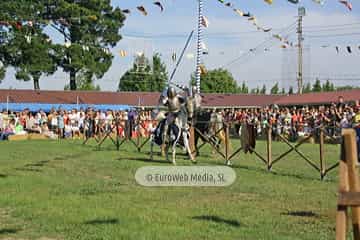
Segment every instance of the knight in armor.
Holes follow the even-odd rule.
[[[164,99],[163,104],[168,107],[168,112],[166,118],[166,122],[163,134],[163,139],[166,140],[168,130],[168,126],[173,123],[174,123],[182,129],[186,129],[187,127],[187,112],[186,107],[185,105],[186,101],[182,96],[178,95],[173,87],[169,87],[167,91],[167,97],[168,98]]]

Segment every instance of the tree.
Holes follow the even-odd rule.
[[[201,85],[200,87],[202,92],[211,93],[238,93],[239,89],[237,83],[230,72],[224,69],[218,68],[220,69],[208,70],[206,74],[202,74],[201,79]],[[191,77],[191,82],[194,86],[195,82],[195,78],[193,74]]]
[[[246,85],[245,81],[244,80],[239,91],[240,92],[246,94],[250,93],[249,92],[249,90],[247,86]]]
[[[259,87],[257,87],[252,89],[251,88],[251,93],[254,94],[260,94],[260,90]]]
[[[310,82],[308,82],[303,88],[303,93],[309,93],[313,90],[312,89]]]
[[[279,90],[279,87],[277,82],[271,89],[271,91],[270,89],[271,94],[278,94]]]
[[[281,93],[283,95],[285,95],[286,94],[285,89],[286,88],[282,88]]]
[[[329,78],[325,83],[324,85],[323,83],[322,90],[325,92],[330,92],[335,90],[335,88],[333,84],[331,82],[330,84]]]
[[[76,75],[80,70],[85,71],[93,77],[100,78],[107,72],[111,65],[113,57],[108,48],[114,47],[121,38],[119,30],[123,25],[125,17],[120,9],[112,7],[110,1],[106,0],[78,1],[61,1],[58,5],[56,0],[46,6],[53,10],[49,14],[51,19],[61,19],[54,22],[51,26],[63,35],[66,40],[65,46],[57,46],[58,60],[58,64],[62,67],[64,71],[69,73],[70,77],[70,90],[76,90]]]
[[[91,73],[84,72],[80,72],[76,78],[77,90],[84,91],[101,91],[101,89],[99,85],[97,85],[95,86],[92,79],[91,78]],[[70,85],[68,84],[64,86],[64,90],[70,90]]]
[[[266,94],[266,86],[265,83],[260,91],[260,94]]]
[[[344,86],[340,86],[335,89],[339,91],[346,90],[359,89],[358,87],[355,87],[348,85]]]
[[[319,79],[317,77],[315,84],[314,83],[312,91],[315,92],[321,92],[322,90],[321,83]]]
[[[292,86],[290,86],[289,89],[288,93],[289,95],[294,94],[294,90]]]
[[[0,15],[0,19],[3,20],[0,32],[0,59],[4,65],[2,72],[4,73],[6,67],[11,66],[15,68],[15,77],[20,80],[28,81],[32,79],[34,83],[34,89],[40,89],[39,80],[43,74],[49,75],[54,73],[57,68],[54,60],[53,49],[51,49],[51,43],[47,35],[43,33],[44,23],[39,19],[37,14],[42,12],[43,8],[38,2],[34,3],[34,1],[27,3],[17,3],[9,1],[2,1],[0,4],[0,8],[2,8]],[[34,21],[20,21],[14,22],[15,18],[31,20],[36,20]]]
[[[4,65],[0,62],[0,83],[5,77],[6,73],[6,69]]]
[[[36,30],[38,35],[45,34],[46,27],[51,27],[64,36],[66,44],[50,44],[56,65],[60,67],[70,75],[70,90],[76,90],[76,75],[81,71],[88,72],[92,77],[101,78],[111,65],[113,57],[109,51],[109,47],[114,47],[121,38],[119,30],[123,25],[125,17],[119,8],[112,8],[110,0],[93,0],[89,1],[79,0],[70,1],[60,0],[44,0],[34,1],[26,0],[22,1],[2,0],[0,3],[0,19],[16,27],[11,27],[5,39],[13,37],[15,33],[20,32],[23,37],[28,33],[23,26],[26,22]],[[30,74],[35,80],[39,75],[38,66],[32,67],[36,64],[28,63],[24,64],[16,62],[13,66],[19,68],[17,77],[23,79],[29,79]],[[36,69],[35,74],[31,74],[29,67]],[[17,19],[22,19],[23,21],[13,22]],[[31,53],[32,58],[35,53]]]
[[[32,35],[30,41],[24,39],[22,36],[18,36],[11,41],[7,46],[10,52],[10,56],[11,60],[9,59],[16,71],[15,75],[16,79],[21,80],[27,81],[32,80],[34,85],[34,89],[40,89],[40,85],[39,80],[43,74],[50,75],[54,73],[57,69],[56,63],[52,54],[51,45],[43,34],[39,33],[38,35]]]
[[[160,54],[155,54],[153,57],[153,66],[151,66],[149,61],[144,54],[136,56],[133,66],[130,70],[126,71],[124,75],[120,79],[118,91],[162,91],[165,87],[168,76],[165,64],[161,61]]]

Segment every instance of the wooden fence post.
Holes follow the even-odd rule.
[[[337,207],[336,224],[336,240],[346,240],[347,226],[347,207],[351,207],[352,222],[353,232],[353,239],[358,240],[360,239],[360,193],[360,181],[358,171],[356,167],[358,161],[357,154],[356,136],[353,129],[342,129],[343,140],[341,152],[341,156],[339,178],[339,195]]]
[[[272,129],[271,125],[268,125],[266,133],[267,133],[267,166],[269,171],[271,171],[272,165],[272,136],[271,132],[272,134]]]
[[[347,206],[339,206],[338,204],[337,208],[336,219],[336,240],[346,240],[347,224],[347,220],[348,216],[347,211]],[[340,160],[339,169],[339,185],[338,190],[340,193],[343,192],[348,192],[349,190],[348,175],[348,168],[345,157],[345,154],[341,154],[342,156]]]
[[[358,160],[357,157],[357,145],[356,138],[354,130],[350,129],[344,129],[343,131],[345,135],[344,141],[346,156],[348,171],[349,187],[351,192],[360,192],[360,185],[358,173],[356,168],[356,164]],[[353,207],[352,209],[353,229],[354,235],[354,239],[360,239],[360,207]]]
[[[230,142],[229,137],[229,123],[225,123],[225,155],[226,163],[228,163],[229,159],[229,140]]]
[[[116,117],[116,123],[115,121],[116,125],[116,146],[118,152],[120,148],[119,135],[119,119],[120,118]]]
[[[189,138],[189,142],[191,153],[192,153],[195,158],[196,156],[197,152],[196,154],[195,143],[195,131],[193,125],[193,124],[190,125],[189,134],[190,134]]]
[[[321,179],[323,180],[324,176],[325,178],[325,173],[326,169],[324,159],[324,129],[322,128],[320,128],[320,140],[319,144],[320,152],[320,171]]]

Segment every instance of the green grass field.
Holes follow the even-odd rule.
[[[239,239],[243,240],[272,239],[276,240],[315,239],[335,239],[335,222],[337,179],[338,168],[330,173],[324,181],[320,181],[319,173],[297,155],[293,153],[275,165],[272,172],[268,172],[264,164],[253,155],[238,154],[233,162],[238,179],[232,186],[224,188],[208,188],[166,187],[148,188],[140,186],[135,182],[134,175],[139,167],[149,165],[171,165],[158,155],[153,163],[149,161],[148,146],[143,149],[143,153],[138,153],[130,143],[124,144],[119,152],[108,141],[99,151],[90,145],[83,146],[80,141],[25,141],[23,142],[0,142],[0,239],[82,239],[86,240],[149,239],[215,239],[228,240]],[[198,165],[221,165],[224,161],[208,148],[203,150]],[[339,146],[326,145],[326,162],[330,164],[339,160]],[[299,149],[312,159],[319,159],[318,145],[306,144]],[[274,143],[274,157],[289,148],[283,143]],[[178,155],[178,165],[192,165],[183,155]],[[258,142],[257,151],[264,153],[266,148],[264,142]]]

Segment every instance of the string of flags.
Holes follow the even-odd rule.
[[[236,7],[234,3],[223,0],[217,0],[226,7],[233,10],[238,16],[246,18],[251,23],[255,26],[257,30],[270,34],[274,38],[281,42],[281,48],[298,47],[280,34],[271,34],[272,29],[273,28],[266,28],[259,24],[257,17],[248,11],[244,11]],[[28,31],[25,37],[26,42],[30,44],[32,41],[32,34],[31,30],[36,22],[30,21],[0,21],[0,26],[13,27],[19,30],[24,30]],[[55,20],[51,20],[48,22],[59,23],[66,26],[70,26],[71,25],[70,21],[63,18],[60,18]],[[136,10],[140,13],[145,16],[149,16],[149,13],[144,5],[136,6]],[[349,0],[338,0],[339,3],[343,5],[351,12],[353,7]],[[210,24],[210,22],[206,16],[202,16],[201,23],[203,27],[208,28]],[[155,1],[151,3],[158,8],[162,13],[165,9],[161,1]],[[202,54],[205,55],[209,54],[209,50],[204,42],[202,42],[201,45]],[[120,50],[119,53],[121,57],[126,57],[130,54],[125,50]],[[312,0],[315,4],[324,5],[326,2],[326,0]],[[96,21],[98,18],[94,15],[80,17],[83,18],[87,18],[94,21]],[[349,53],[353,53],[353,48],[350,46],[346,46],[344,49]],[[193,59],[195,54],[189,53],[185,55],[187,59]],[[177,57],[175,51],[171,57],[172,61],[176,63]],[[293,4],[299,4],[301,0],[289,0],[287,1]],[[124,9],[121,11],[125,14],[131,14],[131,9]],[[265,0],[263,1],[269,5],[272,5],[274,1],[272,0]],[[71,45],[71,43],[66,41],[64,45],[68,49]],[[335,46],[336,53],[340,53],[340,46]],[[103,48],[104,53],[110,54],[110,50],[106,48]],[[84,51],[89,51],[89,47],[84,45],[82,47]],[[270,51],[270,48],[265,48],[264,51]],[[77,19],[80,21],[80,18],[74,18]],[[360,45],[359,48],[360,51]]]
[[[352,11],[352,3],[350,1],[346,0],[339,0],[338,2],[342,4],[350,11]],[[321,5],[325,5],[326,0],[313,0],[313,2],[318,4]],[[299,0],[289,0],[287,1],[294,4],[297,4],[301,1]],[[266,2],[270,4],[272,4],[272,0],[263,0]]]
[[[348,54],[352,54],[354,50],[355,49],[357,48],[360,52],[360,45],[354,48],[354,47],[349,45],[347,46],[342,46],[344,47],[336,46],[335,47],[333,46],[335,49],[337,54],[339,54],[341,49],[346,49],[346,51]],[[321,46],[321,48],[328,48],[332,46],[329,45],[325,45]]]
[[[255,26],[257,30],[262,31],[266,33],[271,34],[272,28],[266,28],[262,26],[259,24],[257,19],[256,16],[255,16],[249,12],[245,12],[240,9],[235,7],[234,4],[230,3],[225,3],[225,1],[223,0],[217,0],[221,3],[228,7],[232,8],[234,12],[238,15],[242,17],[246,17],[250,23],[251,21],[254,26]],[[273,34],[272,37],[279,40],[281,43],[281,48],[286,48],[290,46],[293,46],[293,43],[289,42],[286,38],[283,37],[278,34]],[[271,0],[264,0],[266,3],[271,4],[274,2]]]
[[[139,6],[136,7],[136,8],[142,15],[146,16],[148,15],[148,11],[146,10],[145,6],[141,5]],[[162,12],[164,11],[164,7],[162,3],[160,1],[157,1],[153,2],[153,5],[157,6],[160,10]],[[124,9],[121,11],[125,14],[131,14],[131,10],[129,9]]]

